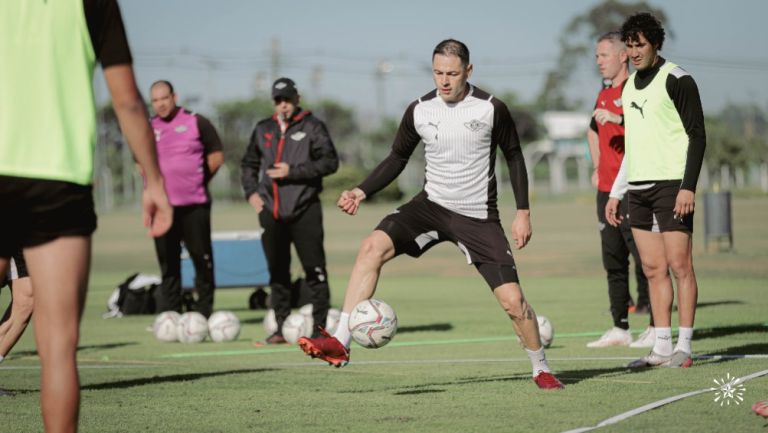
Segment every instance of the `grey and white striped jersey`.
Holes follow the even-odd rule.
[[[518,209],[529,209],[527,175],[523,156],[514,122],[505,104],[491,95],[468,83],[469,91],[464,99],[456,103],[446,103],[434,90],[410,104],[403,117],[390,154],[368,177],[359,187],[369,196],[383,188],[396,178],[404,168],[413,151],[420,142],[424,143],[426,166],[424,189],[431,201],[459,214],[473,218],[498,220],[495,162],[497,148],[501,148],[509,168]]]

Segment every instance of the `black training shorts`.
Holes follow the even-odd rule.
[[[422,192],[411,200],[383,219],[376,228],[386,233],[391,239],[394,245],[396,255],[405,254],[414,257],[418,257],[435,245],[444,241],[449,241],[457,245],[466,258],[468,264],[474,264],[492,289],[509,282],[519,282],[511,249],[499,221],[477,219],[458,214],[430,201],[426,193]]]
[[[655,182],[650,188],[642,189],[630,189],[628,194],[630,227],[638,229],[655,232],[662,232],[681,231],[689,233],[693,233],[693,212],[681,219],[675,219],[674,210],[677,195],[680,190],[681,180],[671,180]]]
[[[96,230],[96,218],[91,186],[60,181],[0,176],[0,257],[8,258],[24,247],[30,247],[43,244],[63,236],[89,236]]]

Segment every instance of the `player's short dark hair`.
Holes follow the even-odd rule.
[[[638,41],[640,32],[657,50],[661,50],[665,39],[665,31],[660,21],[653,15],[647,12],[639,12],[629,17],[624,23],[621,28],[621,40],[626,43],[628,41]]]
[[[459,57],[465,67],[470,64],[470,53],[468,47],[463,43],[454,39],[447,39],[440,42],[435,48],[433,52],[433,59],[436,54],[449,55],[453,55]]]
[[[152,90],[155,86],[160,85],[165,85],[168,87],[171,94],[174,94],[174,88],[170,81],[164,80],[156,80],[150,87]]]

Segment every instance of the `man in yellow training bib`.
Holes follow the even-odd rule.
[[[649,284],[652,311],[655,322],[655,341],[650,354],[628,364],[629,368],[666,366],[688,368],[692,363],[691,343],[698,291],[692,260],[692,238],[695,189],[702,165],[706,141],[703,114],[698,89],[695,82],[687,71],[659,56],[665,33],[658,19],[649,13],[638,13],[628,18],[621,28],[622,38],[636,71],[629,78],[622,92],[625,129],[625,155],[605,209],[607,222],[615,226],[621,221],[617,206],[628,190],[630,224]],[[672,349],[671,314],[674,295],[669,269],[676,280],[679,312],[679,333],[677,345]]]

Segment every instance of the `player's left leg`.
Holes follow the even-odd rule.
[[[67,432],[76,432],[79,410],[80,392],[76,361],[76,354],[79,335],[79,324],[83,309],[90,262],[91,242],[90,236],[65,236],[37,246],[24,248],[30,273],[34,278],[34,325],[36,343],[41,363],[41,407],[46,431]]]
[[[195,277],[194,282],[198,297],[196,309],[207,318],[212,314],[213,310],[215,285],[214,272],[214,260],[212,250],[210,214],[211,210],[210,204],[189,206],[187,212],[180,221],[183,240],[192,260],[195,270]]]
[[[668,262],[676,283],[678,299],[678,308],[679,330],[678,340],[670,366],[688,368],[692,363],[691,350],[691,343],[695,318],[698,290],[692,259],[692,237],[690,233],[678,231],[663,232],[664,243]]]
[[[320,335],[318,327],[325,327],[328,311],[330,307],[330,291],[326,266],[326,259],[323,245],[324,237],[322,210],[321,203],[317,201],[309,206],[291,225],[291,236],[298,256],[304,270],[306,281],[311,293],[310,301],[313,307],[312,313],[314,321],[314,327],[312,337],[316,337]]]
[[[547,362],[543,346],[541,345],[537,320],[535,312],[525,299],[520,286],[517,282],[509,282],[497,286],[493,291],[495,297],[508,316],[512,319],[513,328],[520,338],[531,361],[534,380],[541,389],[559,389],[564,388],[563,384],[552,374]],[[478,268],[482,271],[482,267]]]

